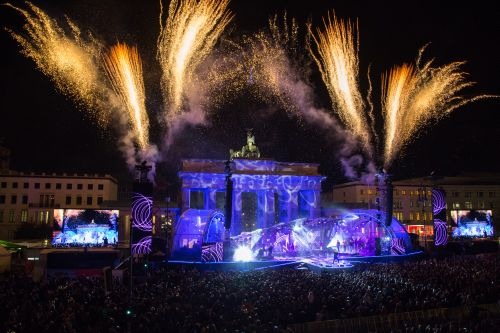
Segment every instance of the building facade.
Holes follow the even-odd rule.
[[[22,223],[43,224],[52,223],[54,209],[99,209],[104,201],[117,201],[118,185],[117,180],[110,175],[88,174],[50,174],[44,173],[40,174],[16,172],[11,170],[4,170],[0,175],[0,239],[12,239],[16,230]]]
[[[498,210],[500,206],[500,174],[466,174],[458,177],[422,178],[417,178],[393,181],[393,216],[399,220],[409,232],[424,236],[433,236],[433,228],[432,189],[442,189],[445,193],[446,211],[446,219],[448,227],[452,226],[454,211],[475,210],[491,210],[493,223],[498,224]],[[376,208],[376,200],[378,193],[376,186],[364,184],[360,182],[350,182],[334,186],[333,192],[333,202],[337,204],[358,204],[367,206],[371,208]]]

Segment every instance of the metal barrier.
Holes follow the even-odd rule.
[[[461,321],[465,318],[470,317],[472,306],[463,306],[465,307],[445,308],[438,308],[432,309],[373,316],[350,318],[311,322],[290,325],[290,329],[296,333],[321,333],[325,332],[332,333],[376,332],[389,332],[393,330],[404,328],[405,323],[412,325],[424,325],[435,320],[446,321]],[[500,305],[496,303],[491,304],[485,304],[474,306],[480,309],[496,314],[500,314]]]

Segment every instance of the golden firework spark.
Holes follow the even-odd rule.
[[[272,104],[277,103],[287,111],[292,112],[298,111],[293,102],[293,92],[290,86],[290,82],[297,82],[299,74],[298,66],[293,61],[297,54],[298,26],[294,19],[288,20],[285,12],[283,17],[282,28],[277,15],[270,18],[268,30],[263,30],[251,35],[245,35],[240,42],[229,41],[225,55],[215,68],[213,78],[210,82],[212,87],[220,87],[217,92],[216,100],[221,100],[221,96],[225,97],[227,101],[244,91],[262,101]]]
[[[20,33],[9,30],[13,38],[20,44],[23,54],[32,59],[40,70],[54,82],[57,89],[75,99],[84,105],[88,111],[94,111],[98,100],[95,95],[103,93],[102,78],[99,72],[99,56],[101,48],[100,44],[89,35],[85,39],[80,30],[74,23],[67,19],[68,33],[58,25],[57,21],[51,18],[39,8],[28,2],[26,10],[14,6],[10,4],[5,4],[23,15],[26,21],[24,26],[25,34]],[[101,113],[95,114],[102,124],[108,120],[108,114],[104,108]]]
[[[168,16],[163,26],[162,19],[162,13],[160,13],[160,33],[157,43],[157,58],[163,71],[161,83],[164,94],[164,99],[167,104],[168,118],[172,119],[182,111],[183,98],[187,88],[194,80],[193,76],[198,66],[207,56],[233,16],[227,9],[229,0],[214,1],[210,0],[172,0],[169,5]]]
[[[136,47],[130,47],[122,43],[118,43],[112,47],[106,56],[104,57],[106,70],[115,91],[120,97],[128,113],[132,128],[140,148],[144,149],[148,147],[149,129],[149,124],[145,104],[145,91],[143,78],[142,63]]]
[[[318,67],[328,90],[334,110],[338,113],[340,119],[356,136],[360,138],[363,146],[368,154],[372,154],[371,140],[364,108],[365,107],[358,83],[359,75],[358,45],[359,37],[357,31],[357,26],[349,21],[344,21],[328,14],[327,19],[324,23],[324,31],[317,29],[317,36],[313,34],[313,39],[317,47],[317,53],[310,48],[310,52]]]
[[[384,117],[385,125],[384,165],[387,169],[400,151],[414,138],[418,130],[433,120],[437,121],[459,107],[475,100],[495,96],[481,95],[469,98],[458,95],[461,90],[474,84],[473,82],[467,80],[467,74],[461,68],[464,62],[455,62],[439,67],[432,67],[432,61],[427,62],[420,68],[420,59],[423,49],[421,50],[415,66],[404,64],[391,70],[388,75],[382,77],[382,110]]]

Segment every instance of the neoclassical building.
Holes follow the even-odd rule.
[[[320,207],[321,182],[326,178],[318,173],[318,164],[310,163],[296,163],[280,162],[270,159],[259,158],[260,154],[254,143],[253,135],[249,133],[247,137],[247,145],[240,151],[231,151],[231,169],[233,185],[232,198],[232,214],[231,235],[237,235],[242,232],[269,227],[281,222],[287,222],[302,217],[319,217],[321,212]],[[184,159],[182,163],[182,168],[179,174],[182,184],[182,213],[190,208],[199,209],[218,209],[225,212],[226,180],[226,161],[222,160],[202,159]]]

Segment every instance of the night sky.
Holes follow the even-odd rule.
[[[307,18],[311,19],[314,27],[322,26],[322,17],[333,9],[339,18],[358,19],[360,40],[359,56],[362,92],[366,84],[366,69],[370,65],[375,87],[380,85],[380,75],[395,65],[414,61],[420,48],[430,42],[425,54],[427,59],[434,58],[436,66],[462,60],[467,62],[464,68],[476,85],[463,91],[462,95],[500,94],[500,49],[500,12],[492,1],[467,1],[453,6],[437,7],[436,1],[363,1],[357,0],[335,1],[314,0],[302,1],[258,1],[232,0],[230,7],[235,16],[225,37],[250,34],[267,25],[268,16],[287,10],[289,16],[297,18],[303,33]],[[130,178],[125,162],[116,145],[118,138],[113,128],[101,128],[69,98],[55,90],[51,81],[38,70],[33,61],[20,54],[20,48],[6,31],[0,31],[2,49],[0,103],[1,112],[0,133],[4,146],[11,149],[11,168],[18,171],[110,173],[122,180]],[[245,143],[245,129],[251,127],[263,157],[273,158],[279,161],[320,163],[320,173],[328,176],[324,189],[345,180],[337,157],[338,143],[329,139],[320,129],[290,116],[273,106],[243,97],[210,114],[206,125],[186,128],[177,138],[172,148],[158,166],[158,176],[174,184],[180,158],[206,158],[227,159],[229,148],[240,149]],[[436,124],[425,128],[395,161],[391,171],[395,178],[422,177],[432,172],[442,175],[453,175],[463,172],[496,172],[500,170],[500,132],[497,127],[500,98],[474,102],[462,107]],[[151,137],[152,142],[161,142],[161,128],[155,121],[162,102],[159,87],[160,70],[155,58],[159,8],[158,1],[120,1],[116,0],[68,1],[33,1],[60,23],[67,14],[82,30],[90,29],[94,35],[110,46],[118,40],[138,45],[144,65],[148,109],[153,130]],[[314,84],[318,106],[330,108],[329,98],[315,64],[311,63],[311,80]],[[3,5],[0,9],[0,25],[19,31],[23,21],[19,14]],[[23,6],[23,2],[13,1],[15,5]]]

